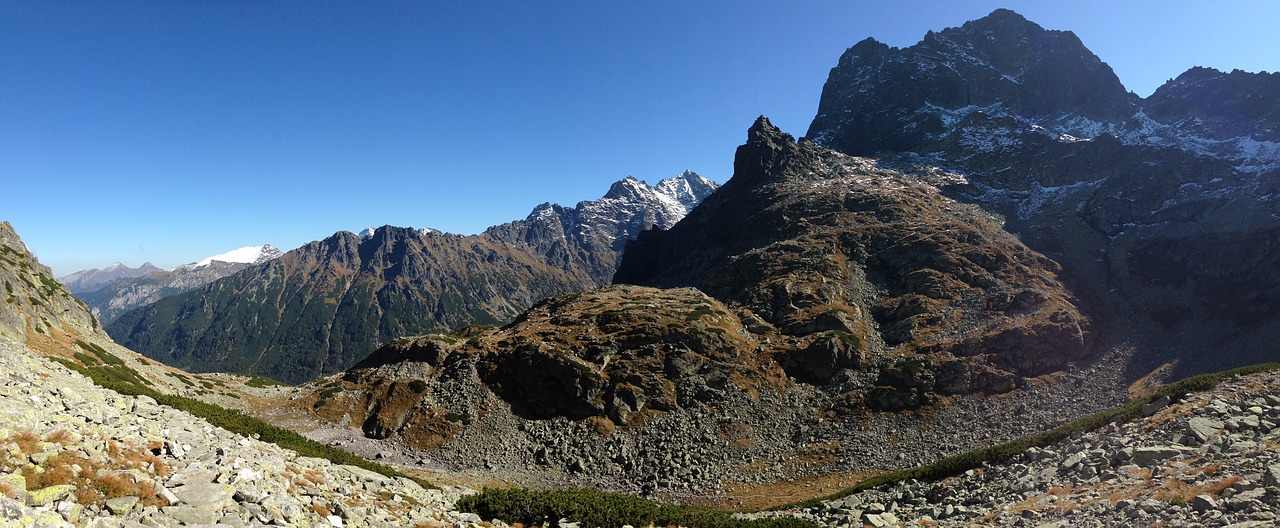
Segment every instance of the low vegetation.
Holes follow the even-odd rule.
[[[522,489],[486,489],[479,494],[463,497],[456,506],[460,511],[473,512],[485,519],[498,518],[508,522],[539,526],[556,523],[559,519],[568,518],[588,527],[647,526],[682,526],[694,528],[740,527],[745,528],[805,528],[816,527],[813,523],[793,518],[750,520],[733,518],[730,513],[718,510],[658,503],[629,495],[588,489],[572,489],[549,491],[537,491]]]

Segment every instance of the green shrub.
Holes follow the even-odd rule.
[[[486,489],[478,494],[464,497],[455,505],[459,510],[474,513],[485,519],[499,518],[509,523],[519,522],[529,525],[555,524],[562,517],[579,522],[585,527],[618,527],[623,525],[642,526],[665,526],[672,525],[700,528],[740,527],[745,528],[807,528],[817,526],[812,523],[793,518],[746,520],[733,518],[728,512],[709,509],[658,503],[629,495],[588,489],[572,489],[549,491],[538,491],[522,489]]]
[[[424,380],[414,380],[409,383],[409,388],[416,393],[420,394],[426,391],[428,386]]]
[[[289,385],[288,384],[277,380],[262,376],[252,375],[246,384],[248,387],[259,388],[263,388],[275,386],[280,386],[284,387]]]

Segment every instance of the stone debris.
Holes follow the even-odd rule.
[[[885,526],[885,513],[871,513],[888,504],[884,511],[894,514],[889,525],[922,526],[1100,527],[1119,526],[1214,527],[1276,526],[1280,501],[1280,371],[1233,377],[1210,391],[1188,395],[1183,401],[1164,402],[1147,417],[1125,424],[1112,424],[1095,431],[1074,435],[1056,445],[1031,449],[1005,463],[988,465],[938,482],[912,480],[823,503],[818,507],[767,514],[800,516],[827,526]]]
[[[469,490],[461,488],[426,489],[410,479],[389,477],[356,467],[300,456],[296,452],[226,431],[190,414],[157,404],[152,398],[125,396],[96,386],[82,376],[41,358],[8,338],[0,338],[0,527],[19,526],[63,527],[176,526],[252,527],[256,526],[403,527],[478,527],[501,526],[452,509],[452,505]]]

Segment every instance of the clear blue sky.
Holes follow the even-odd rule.
[[[1115,70],[1128,88],[1143,96],[1193,65],[1253,71],[1280,71],[1280,2],[1070,2],[904,1],[722,2],[654,1],[408,2],[84,2],[0,0],[0,219],[10,220],[29,246],[58,275],[118,261],[169,267],[245,245],[270,243],[286,250],[340,231],[387,224],[476,233],[487,226],[523,217],[541,201],[569,204],[601,196],[611,182],[631,174],[652,183],[688,168],[721,182],[730,176],[733,153],[755,116],[765,113],[782,129],[801,136],[815,112],[822,85],[842,50],[869,36],[898,47],[914,44],[930,29],[939,30],[1008,6],[1049,29],[1070,29]]]

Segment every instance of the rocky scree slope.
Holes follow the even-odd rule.
[[[1280,236],[1280,135],[1275,123],[1280,111],[1276,74],[1192,68],[1144,99],[1126,92],[1111,70],[1070,32],[1046,30],[1010,11],[999,9],[987,17],[928,35],[919,44],[897,50],[869,39],[850,48],[832,70],[807,138],[847,154],[877,156],[886,164],[925,178],[946,175],[943,192],[1005,216],[1008,228],[1030,246],[1059,262],[1078,296],[1104,314],[1105,333],[1128,336],[1157,364],[1175,356],[1188,371],[1259,362],[1273,356],[1270,345],[1279,333],[1280,283],[1275,245]]]
[[[409,479],[388,477],[352,466],[337,465],[213,427],[204,420],[159,404],[150,398],[125,396],[93,385],[89,380],[38,357],[19,343],[0,336],[0,478],[0,523],[9,526],[269,526],[493,526],[472,515],[450,510],[462,490],[454,488],[426,489]]]
[[[456,328],[466,324],[502,324],[543,297],[597,287],[612,274],[624,240],[649,227],[668,228],[716,185],[694,174],[687,173],[652,188],[631,178],[618,183],[601,200],[580,203],[574,210],[552,205],[539,206],[526,220],[494,227],[479,235],[469,236],[385,226],[365,238],[346,232],[300,247],[275,260],[119,316],[106,327],[121,344],[173,366],[196,372],[223,371],[257,374],[296,383],[348,368],[384,343],[403,336]]]
[[[731,506],[734,494],[767,483],[888,468],[1035,431],[1079,413],[1113,404],[1123,385],[1109,355],[1101,370],[1059,373],[1092,352],[1088,320],[1056,277],[1054,263],[1023,246],[978,209],[945,199],[929,184],[808,143],[797,143],[761,118],[738,153],[733,179],[669,231],[646,231],[626,250],[618,279],[638,279],[636,268],[660,288],[624,284],[546,299],[501,328],[476,328],[393,341],[344,374],[307,384],[310,395],[295,402],[300,409],[341,425],[418,449],[424,461],[456,468],[482,469],[526,485],[589,485],[672,498],[716,497]],[[917,408],[946,400],[925,413],[866,412]],[[978,395],[1023,387],[1000,400]],[[1008,413],[1024,419],[985,420]]]
[[[907,481],[831,501],[814,508],[780,512],[812,519],[826,526],[893,526],[897,525],[962,526],[984,525],[1041,527],[1166,526],[1231,526],[1240,528],[1274,526],[1280,497],[1280,375],[1274,371],[1237,377],[1213,389],[1170,403],[1167,399],[1148,406],[1148,418],[1077,435],[1047,448],[1034,448],[1006,463],[992,464],[940,481]]]
[[[148,262],[135,269],[121,263],[117,262],[101,270],[94,268],[77,272],[57,279],[70,289],[73,294],[78,294],[96,291],[117,281],[143,276],[161,270]]]

